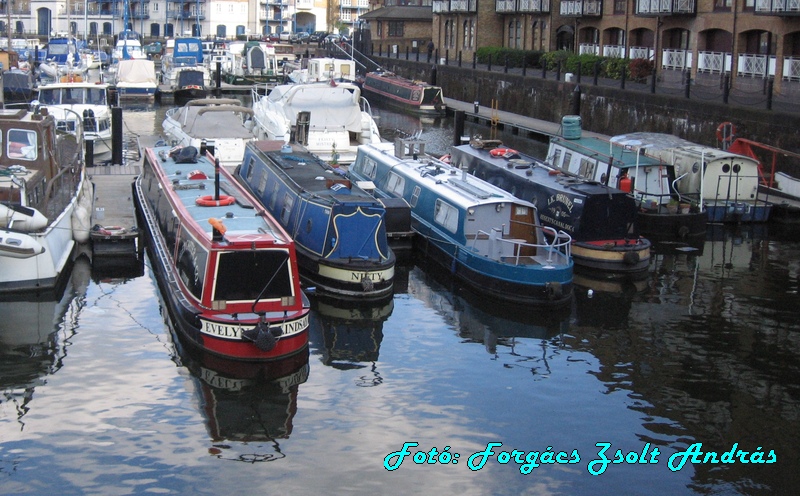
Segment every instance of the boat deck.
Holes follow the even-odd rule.
[[[140,239],[133,198],[132,183],[141,171],[140,165],[112,165],[104,166],[87,167],[87,172],[94,187],[94,208],[91,233],[93,256],[93,260],[105,257],[129,257],[134,258],[141,253],[143,246]]]
[[[344,169],[332,167],[298,145],[290,145],[293,151],[289,152],[282,151],[283,142],[273,140],[271,141],[256,141],[257,148],[270,158],[299,188],[308,193],[322,197],[336,196],[337,201],[362,201],[366,199],[374,202],[374,198],[359,188],[346,177]]]

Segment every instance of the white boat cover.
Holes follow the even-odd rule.
[[[178,109],[164,121],[165,133],[168,126],[168,120],[172,119],[189,137],[199,139],[228,139],[232,138],[249,139],[254,138],[251,128],[245,124],[246,120],[252,116],[252,109],[230,103],[230,100],[220,100],[221,104],[211,103],[204,105],[195,105],[199,102],[206,102],[210,100],[196,100]]]
[[[128,85],[142,85],[146,86],[159,84],[156,75],[154,62],[150,60],[136,59],[130,59],[128,60],[120,60],[118,63],[117,76],[117,83],[124,83]]]
[[[360,133],[362,129],[361,112],[358,103],[360,91],[357,87],[351,84],[336,84],[323,83],[319,84],[281,85],[275,87],[267,98],[276,103],[283,106],[285,116],[291,121],[292,125],[296,125],[297,116],[299,112],[310,111],[310,128],[315,129],[345,129],[350,132]]]

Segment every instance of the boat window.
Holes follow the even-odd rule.
[[[293,196],[287,192],[284,196],[283,205],[280,215],[280,221],[284,226],[288,225],[294,200]]]
[[[389,176],[387,183],[387,191],[400,197],[404,196],[403,195],[405,182],[404,178],[393,172]]]
[[[558,167],[560,166],[560,162],[559,162],[561,154],[561,150],[560,149],[556,149],[553,156],[552,161],[552,165]]]
[[[261,169],[260,172],[261,173],[256,190],[259,196],[263,195],[266,188],[267,180],[267,174],[266,169]],[[274,207],[274,201],[273,204]]]
[[[376,178],[376,169],[377,165],[376,161],[370,158],[365,158],[363,165],[363,174],[368,177],[372,179]]]
[[[415,186],[413,190],[411,198],[409,203],[412,208],[417,206],[416,205],[421,191],[421,186]]]
[[[87,91],[86,98],[86,104],[93,105],[107,105],[106,97],[106,93],[104,89],[98,88],[92,88]]]
[[[580,162],[579,175],[586,178],[593,178],[595,170],[595,162],[586,158],[581,158]]]
[[[458,210],[453,206],[437,198],[435,205],[434,221],[449,231],[455,233],[458,226]]]
[[[252,178],[254,170],[255,160],[252,156],[249,162],[247,171],[246,176],[246,181],[249,182]]]
[[[35,131],[19,129],[10,129],[8,132],[8,143],[7,154],[9,158],[15,159],[28,160],[32,161],[37,159],[37,136]]]
[[[215,288],[212,300],[239,301],[251,301],[259,297],[263,300],[292,296],[292,280],[291,276],[288,251],[272,249],[268,250],[222,252],[219,254]]]
[[[60,99],[59,97],[60,93],[52,89],[44,89],[40,90],[38,99],[41,104],[46,105],[55,105],[60,103]]]
[[[279,187],[279,183],[276,181],[273,186],[271,196],[270,194],[270,199],[269,210],[274,212],[274,211],[277,201]],[[266,173],[263,175],[266,176]]]
[[[571,157],[572,153],[570,152],[565,152],[563,161],[562,166],[562,168],[568,169],[570,165],[571,161]]]
[[[2,132],[0,132],[0,156],[1,158],[4,154],[4,152],[5,148],[3,146],[3,137],[4,137]]]

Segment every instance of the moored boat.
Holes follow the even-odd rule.
[[[425,115],[444,115],[446,110],[443,98],[442,88],[419,81],[407,79],[390,72],[377,71],[367,73],[362,83],[363,91],[368,98],[374,98],[378,102],[403,110]]]
[[[200,149],[205,141],[205,147],[224,166],[232,170],[242,162],[246,143],[255,139],[253,132],[253,110],[242,106],[238,99],[191,99],[181,107],[176,107],[167,111],[162,127],[166,136],[173,145],[190,146]]]
[[[319,82],[276,86],[268,95],[260,96],[253,91],[254,132],[259,139],[294,141],[303,146],[309,151],[334,164],[349,164],[355,159],[357,147],[362,144],[377,143],[381,141],[379,129],[372,116],[369,104],[361,95],[361,91],[356,84]]]
[[[678,193],[673,187],[676,179],[674,167],[662,161],[649,157],[632,149],[598,137],[582,135],[578,116],[565,116],[562,122],[563,136],[551,137],[546,163],[555,168],[632,194],[638,206],[635,222],[638,233],[653,241],[679,241],[695,244],[703,241],[706,231],[707,216],[700,202],[680,204]]]
[[[237,168],[236,175],[274,216],[295,240],[301,274],[308,284],[319,292],[343,298],[376,299],[391,294],[394,276],[395,256],[387,241],[384,205],[346,178],[341,170],[330,166],[307,151],[286,145],[279,141],[258,141],[248,143],[241,167]]]
[[[16,68],[12,68],[2,72],[2,78],[3,96],[6,102],[13,102],[30,101],[34,88],[34,76],[33,71]]]
[[[83,135],[86,140],[93,140],[95,162],[109,161],[112,156],[112,129],[111,108],[108,84],[79,81],[80,82],[61,82],[43,85],[38,88],[38,98],[34,103],[48,108],[50,114],[56,118],[59,129],[74,132],[78,129],[83,129]]]
[[[91,185],[86,178],[82,153],[82,139],[81,134],[58,131],[56,120],[44,110],[37,114],[21,109],[0,109],[0,133],[4,153],[0,154],[0,293],[49,290],[55,288],[67,274],[78,247],[88,242],[93,194]]]
[[[452,164],[537,206],[542,225],[565,231],[572,237],[572,256],[576,267],[597,271],[609,276],[644,272],[649,268],[651,243],[636,233],[634,225],[637,209],[636,202],[632,196],[621,190],[556,169],[539,160],[503,146],[484,148],[473,143],[454,147],[450,150]]]
[[[282,82],[284,77],[274,47],[258,41],[250,41],[248,42],[232,42],[224,54],[221,66],[222,78],[226,83],[234,85],[264,85],[268,91],[278,84]]]
[[[162,83],[166,84],[174,93],[175,99],[201,98],[207,96],[211,86],[211,80],[210,73],[203,63],[202,42],[196,38],[177,38],[172,53],[164,56],[162,60]]]
[[[394,154],[384,145],[364,145],[359,147],[357,160],[348,168],[351,179],[373,183],[377,195],[389,198],[403,198],[410,204],[417,246],[430,260],[445,267],[460,281],[479,294],[496,300],[517,303],[556,306],[568,303],[572,296],[573,262],[570,253],[571,240],[568,234],[541,225],[533,203],[518,199],[501,189],[424,153],[424,143],[411,139],[400,139],[395,143]],[[551,235],[551,242],[544,236],[545,231]]]
[[[772,206],[763,194],[759,193],[759,184],[765,182],[758,160],[746,156],[691,142],[669,134],[641,132],[615,136],[611,141],[629,149],[640,151],[645,155],[667,164],[672,168],[675,176],[673,183],[676,198],[679,202],[701,204],[708,216],[708,222],[767,222]]]
[[[241,188],[234,178],[222,167],[213,163],[210,155],[199,155],[194,147],[173,148],[157,147],[146,150],[140,175],[134,183],[135,197],[147,238],[155,275],[176,327],[192,345],[204,351],[231,359],[255,361],[285,357],[307,349],[309,302],[300,288],[294,242],[257,200]]]
[[[348,59],[326,58],[304,58],[301,62],[301,67],[291,71],[288,76],[294,83],[303,83],[325,81],[343,81],[356,82],[356,68],[355,61]]]
[[[158,79],[156,75],[155,66],[153,61],[145,59],[125,59],[118,62],[115,74],[115,86],[118,98],[122,100],[129,99],[147,99],[151,100],[155,98],[158,88]]]

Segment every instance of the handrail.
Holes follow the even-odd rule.
[[[506,239],[502,237],[498,237],[492,238],[492,233],[481,230],[478,230],[469,248],[474,251],[479,251],[474,247],[479,234],[483,234],[490,239],[510,244],[514,246],[514,264],[519,266],[520,254],[523,247],[540,248],[547,250],[547,263],[553,263],[553,257],[554,253],[559,253],[569,260],[571,256],[571,247],[572,239],[570,235],[563,231],[557,231],[550,227],[516,221],[511,221],[521,224],[530,226],[540,230],[549,232],[552,239],[552,243],[547,242],[548,237],[544,236],[544,244],[523,242],[516,239]],[[502,233],[502,229],[492,228],[494,230]]]

